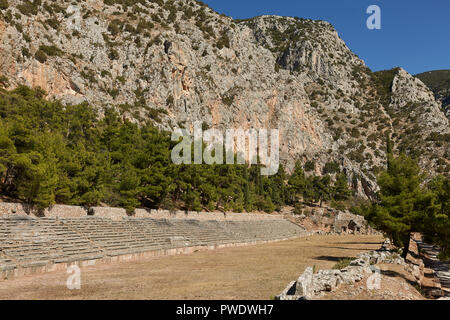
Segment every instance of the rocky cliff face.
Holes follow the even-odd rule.
[[[192,125],[193,121],[202,121],[210,127],[225,128],[280,128],[280,159],[290,169],[296,161],[315,161],[315,173],[321,173],[326,163],[335,162],[347,173],[356,190],[369,196],[376,188],[375,175],[385,164],[385,133],[391,132],[398,148],[420,157],[422,165],[432,171],[449,172],[448,142],[450,133],[447,119],[429,89],[402,69],[372,73],[356,55],[351,52],[329,23],[295,18],[268,16],[239,21],[220,15],[201,3],[189,0],[143,0],[132,2],[118,0],[54,1],[22,1],[8,0],[8,6],[0,10],[0,85],[10,88],[23,84],[44,89],[50,97],[68,103],[88,102],[98,107],[100,115],[105,107],[115,107],[135,121],[152,118],[157,126],[167,129]]]
[[[450,118],[450,70],[437,70],[435,71],[430,71],[426,72],[416,75],[417,79],[418,78],[430,88],[433,92],[437,101],[441,103],[445,114],[446,114],[447,118]]]

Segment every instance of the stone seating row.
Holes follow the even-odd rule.
[[[22,216],[0,217],[0,272],[17,268],[37,267],[60,263],[70,263],[76,261],[84,261],[152,251],[201,246],[211,246],[277,240],[304,235],[306,232],[300,227],[286,220],[238,221],[228,221],[206,220],[136,218],[132,217],[117,221],[106,218],[93,217],[71,218],[47,218],[32,219]]]

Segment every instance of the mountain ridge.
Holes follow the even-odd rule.
[[[450,70],[433,70],[414,75],[418,78],[428,86],[432,90],[435,95],[436,100],[442,103],[442,107],[447,117],[450,118]]]
[[[110,0],[106,1],[92,0],[69,3],[64,1],[9,1],[8,8],[1,9],[0,24],[0,75],[6,79],[8,90],[20,84],[43,88],[51,99],[58,99],[66,103],[88,102],[98,107],[100,115],[108,106],[118,109],[128,118],[138,122],[144,119],[153,119],[156,126],[167,130],[201,121],[215,128],[280,128],[280,158],[290,171],[296,161],[316,163],[312,171],[321,175],[327,163],[337,163],[358,193],[368,195],[377,189],[375,176],[385,165],[385,136],[390,133],[398,150],[419,158],[421,166],[432,172],[449,173],[448,141],[450,135],[448,121],[430,90],[420,81],[402,69],[373,73],[347,46],[329,22],[287,17],[264,16],[243,20],[233,20],[196,1],[140,1],[132,2]]]

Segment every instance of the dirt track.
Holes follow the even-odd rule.
[[[81,290],[69,290],[66,286],[67,275],[64,271],[11,280],[0,281],[0,299],[269,299],[276,295],[291,281],[299,276],[307,266],[315,266],[319,269],[330,268],[342,257],[353,257],[360,252],[379,248],[383,238],[379,236],[313,236],[292,240],[261,245],[231,248],[199,252],[189,255],[185,255],[162,257],[140,262],[130,262],[114,265],[92,266],[81,270]]]

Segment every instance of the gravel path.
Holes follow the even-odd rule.
[[[434,270],[436,274],[440,281],[443,292],[444,290],[445,297],[450,297],[450,262],[444,262],[439,260],[437,256],[439,254],[439,250],[434,246],[423,242],[417,239],[416,241],[421,252],[425,253],[428,259],[424,259],[424,263],[426,267]]]

